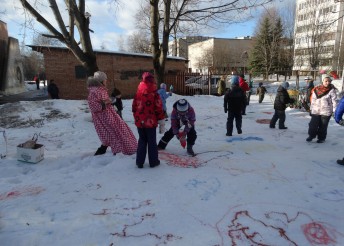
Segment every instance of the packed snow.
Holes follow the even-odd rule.
[[[189,157],[176,138],[172,139],[166,149],[159,152],[160,166],[150,169],[147,159],[143,169],[136,168],[135,156],[113,155],[109,148],[105,155],[93,156],[100,143],[94,128],[86,100],[65,100],[25,101],[1,105],[0,153],[3,157],[0,161],[0,246],[88,245],[123,245],[127,246],[176,245],[180,246],[201,245],[244,245],[274,245],[279,246],[302,245],[344,245],[344,167],[337,164],[335,160],[344,158],[344,129],[331,118],[326,143],[306,142],[310,114],[301,109],[287,108],[286,130],[270,129],[268,123],[273,114],[273,101],[276,84],[269,87],[263,103],[258,104],[258,96],[252,95],[243,120],[243,134],[238,135],[235,129],[232,137],[226,137],[226,115],[223,109],[223,97],[209,96],[181,96],[175,94],[167,100],[167,107],[170,114],[174,101],[185,97],[195,109],[197,138],[194,150],[198,155]],[[34,134],[38,135],[37,143],[44,145],[44,159],[36,164],[17,161],[17,146],[32,138]],[[124,100],[123,118],[138,138],[131,111],[132,100]],[[163,136],[157,133],[157,142]]]

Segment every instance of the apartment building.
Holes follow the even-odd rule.
[[[294,42],[294,60],[293,71],[297,70],[301,73],[308,73],[322,70],[342,72],[344,63],[343,30],[344,2],[340,2],[333,0],[296,0],[295,38]]]

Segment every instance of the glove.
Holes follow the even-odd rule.
[[[224,112],[227,113],[227,109],[225,108],[224,107]]]
[[[158,121],[159,127],[159,133],[162,134],[165,132],[165,121],[164,120],[160,120]]]
[[[344,126],[344,120],[342,119],[341,119],[338,124],[342,126]]]
[[[184,131],[181,132],[180,131],[177,135],[177,139],[178,138],[182,147],[185,148],[186,146],[186,135]]]

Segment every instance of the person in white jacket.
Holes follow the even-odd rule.
[[[327,134],[327,130],[329,121],[337,106],[337,100],[336,89],[331,83],[331,77],[327,75],[323,77],[322,84],[315,87],[312,92],[311,97],[311,119],[309,123],[308,134],[307,142],[311,142],[315,138],[317,137],[317,143],[322,143],[325,141]]]

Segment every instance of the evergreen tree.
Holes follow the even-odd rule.
[[[254,75],[258,75],[263,74],[264,79],[268,79],[269,74],[273,73],[277,69],[281,66],[281,44],[283,36],[283,28],[281,19],[277,17],[276,21],[271,19],[270,17],[266,16],[261,23],[254,43],[253,50],[250,56],[249,65],[251,70]],[[274,24],[270,24],[273,20]]]
[[[281,45],[283,36],[283,28],[281,18],[277,18],[277,20],[272,30],[272,45],[271,43],[272,51],[272,55],[273,53],[272,60],[272,69],[275,71],[281,68],[282,66],[282,62],[281,58],[283,46]]]

